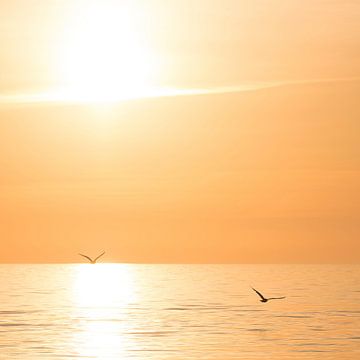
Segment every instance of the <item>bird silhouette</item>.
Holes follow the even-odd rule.
[[[261,298],[260,301],[264,303],[268,302],[269,300],[280,299],[284,299],[285,297],[286,296],[282,297],[277,297],[265,298],[260,292],[253,288],[252,288],[260,297]]]
[[[79,255],[87,259],[88,259],[91,264],[95,264],[99,258],[105,254],[105,251],[99,255],[94,259],[93,259],[86,255],[80,253],[77,255]]]

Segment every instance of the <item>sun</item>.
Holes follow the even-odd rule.
[[[146,36],[146,31],[142,28],[141,17],[135,6],[135,2],[102,0],[94,1],[88,0],[74,2],[68,17],[61,39],[59,60],[57,64],[62,90],[67,97],[74,100],[91,101],[113,101],[130,98],[145,96],[151,92],[157,69],[157,60]]]

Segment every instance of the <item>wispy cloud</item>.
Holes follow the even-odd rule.
[[[109,102],[110,103],[142,98],[150,98],[169,97],[199,95],[232,93],[254,91],[269,88],[290,85],[313,84],[324,83],[347,82],[353,82],[360,81],[360,77],[353,77],[349,78],[328,78],[297,80],[293,80],[266,82],[262,82],[244,83],[239,85],[227,86],[219,86],[203,88],[151,88],[135,94],[123,94],[119,95],[115,93],[110,96],[109,95],[99,96],[99,94],[88,94],[84,95],[79,92],[75,93],[70,91],[61,90],[33,93],[0,94],[0,104],[15,104],[58,103],[94,103],[98,102],[103,103]]]

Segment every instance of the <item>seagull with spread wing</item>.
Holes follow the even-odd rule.
[[[91,264],[95,264],[99,258],[105,254],[105,251],[99,255],[94,259],[90,258],[89,256],[85,255],[79,253],[79,255],[87,259],[88,259]]]
[[[277,297],[265,298],[260,292],[253,288],[252,288],[260,297],[261,298],[260,301],[264,303],[268,302],[269,300],[280,299],[284,299],[285,297],[286,296],[282,297]]]

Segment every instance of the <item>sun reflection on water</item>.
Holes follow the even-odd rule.
[[[87,264],[83,264],[78,266],[73,288],[74,294],[74,299],[77,305],[81,307],[117,307],[131,303],[135,299],[134,282],[133,275],[128,266],[121,264],[99,264],[93,265]]]
[[[73,285],[74,315],[78,323],[77,329],[74,333],[76,347],[75,352],[79,357],[89,357],[97,359],[107,358],[115,355],[124,357],[129,347],[135,347],[134,341],[127,336],[129,329],[129,305],[136,301],[136,295],[134,283],[133,273],[127,265],[119,264],[98,264],[94,265],[84,264],[77,267]]]

